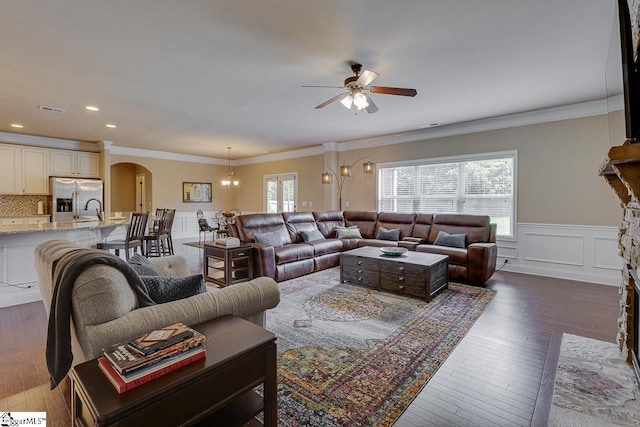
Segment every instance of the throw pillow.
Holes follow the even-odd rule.
[[[165,303],[193,296],[207,291],[202,274],[183,277],[159,276],[140,276],[145,285],[152,300],[158,304]]]
[[[254,234],[254,241],[257,243],[261,243],[269,245],[275,247],[279,247],[283,246],[283,240],[280,232],[276,231],[271,232],[259,233]]]
[[[357,238],[362,239],[362,237],[359,229],[357,228],[345,228],[347,229],[340,228],[336,228],[337,237],[338,239],[342,239]]]
[[[453,235],[443,231],[439,231],[438,235],[434,241],[434,245],[444,246],[458,248],[466,248],[466,234],[453,234]]]
[[[135,253],[130,257],[128,262],[135,271],[141,276],[162,276],[162,273],[146,258],[137,253]]]
[[[401,230],[398,228],[389,230],[384,227],[379,227],[376,238],[377,239],[381,240],[398,241],[400,240],[400,234]]]
[[[309,231],[300,231],[300,235],[304,242],[309,242],[321,240],[324,240],[325,238],[319,230],[311,230]]]

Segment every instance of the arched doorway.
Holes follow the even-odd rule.
[[[112,211],[125,213],[134,212],[150,211],[152,206],[152,174],[146,167],[133,163],[119,163],[111,165],[111,203]]]

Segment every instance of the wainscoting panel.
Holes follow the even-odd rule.
[[[618,227],[609,227],[545,224],[519,223],[517,227],[517,236],[515,240],[498,240],[498,268],[509,271],[618,286],[621,279],[622,260],[618,254],[617,241]]]

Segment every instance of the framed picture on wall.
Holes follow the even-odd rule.
[[[208,203],[212,202],[211,183],[187,182],[183,182],[182,198],[184,203]]]

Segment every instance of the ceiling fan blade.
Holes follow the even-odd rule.
[[[368,70],[364,70],[357,79],[356,84],[362,87],[366,87],[367,86],[377,78],[379,74],[373,71]]]
[[[348,93],[343,93],[336,96],[322,103],[315,107],[315,109],[319,109],[324,107],[335,101],[340,100],[346,97],[349,93],[347,92]]]
[[[394,95],[407,96],[412,97],[416,96],[417,92],[415,89],[403,88],[386,87],[380,86],[373,86],[369,88],[371,93],[376,93]]]
[[[303,85],[300,87],[317,88],[335,88],[342,89],[345,87],[343,86],[331,86],[313,85]]]
[[[379,110],[377,106],[369,96],[365,94],[367,101],[369,105],[366,107],[366,111],[370,114],[372,114],[378,111]]]

